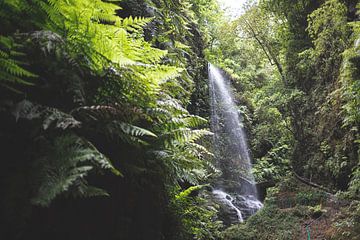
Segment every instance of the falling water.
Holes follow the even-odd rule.
[[[243,222],[243,219],[242,214],[239,208],[234,205],[234,201],[233,197],[232,197],[228,194],[223,191],[219,190],[214,190],[213,193],[215,196],[217,198],[224,204],[233,209],[234,209],[237,215],[237,219],[239,222]]]
[[[217,167],[221,170],[222,175],[219,179],[218,184],[213,192],[214,196],[222,203],[227,205],[235,210],[239,221],[243,221],[242,212],[246,212],[247,216],[252,214],[262,207],[262,205],[258,198],[254,177],[251,171],[251,159],[247,143],[246,134],[243,127],[239,112],[234,102],[229,81],[226,80],[220,70],[211,64],[209,64],[209,82],[211,105],[211,126],[214,133],[214,150],[217,161]],[[234,198],[223,189],[229,189],[237,195]]]

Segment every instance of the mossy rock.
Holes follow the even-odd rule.
[[[267,205],[257,213],[249,218],[244,224],[236,225],[231,227],[227,229],[223,232],[223,240],[250,240],[254,239],[263,240],[273,239],[284,240],[292,239],[299,234],[301,224],[300,222],[301,218],[296,213],[296,209],[290,209],[284,210],[280,209],[275,205]]]

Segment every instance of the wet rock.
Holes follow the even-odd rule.
[[[238,194],[230,194],[225,192],[221,190],[213,190],[212,192],[214,201],[220,206],[219,217],[223,222],[225,226],[227,226],[241,222],[242,222],[257,211],[263,206],[261,202],[257,200],[254,196],[250,195],[246,196]]]

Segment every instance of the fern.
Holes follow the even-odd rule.
[[[161,121],[157,128],[161,129],[162,134],[159,135],[159,138],[163,144],[164,150],[154,152],[157,157],[162,160],[169,169],[173,176],[173,181],[185,181],[194,185],[198,184],[200,180],[205,179],[211,172],[215,173],[215,167],[204,159],[204,155],[211,157],[212,155],[206,148],[196,143],[201,138],[207,135],[211,135],[212,133],[205,129],[191,129],[207,122],[205,119],[187,114],[179,114],[177,117]]]
[[[51,11],[44,9],[48,14],[50,19],[53,19],[53,12],[58,12],[57,19],[52,21],[62,30],[65,25],[67,32],[67,37],[69,50],[80,56],[84,54],[90,63],[93,70],[100,71],[111,62],[121,66],[130,66],[139,63],[153,63],[165,56],[166,52],[158,49],[153,48],[141,38],[137,37],[128,32],[130,29],[133,33],[141,30],[144,25],[148,23],[151,19],[130,17],[125,19],[116,16],[116,11],[121,8],[115,4],[98,0],[92,1],[88,0],[60,1],[52,1],[47,5],[52,7]],[[79,9],[83,10],[80,13]]]
[[[69,114],[62,112],[58,109],[47,107],[37,104],[35,104],[27,100],[24,100],[15,105],[12,112],[16,120],[18,120],[21,118],[29,120],[40,119],[42,122],[42,126],[45,131],[50,127],[59,128],[63,130],[70,128],[78,128],[81,126],[81,122],[80,122],[75,119]]]
[[[139,127],[126,123],[114,120],[114,121],[103,123],[101,127],[100,126],[101,132],[102,132],[106,134],[110,139],[119,140],[135,146],[139,146],[149,145],[149,143],[142,138],[147,136],[152,138],[156,137],[156,135],[148,130]]]
[[[135,126],[134,126],[130,124],[125,123],[121,122],[123,123],[119,123],[120,126],[124,133],[137,137],[147,136],[154,137],[158,137],[155,134],[148,130]]]
[[[132,118],[145,118],[145,116],[140,109],[126,107],[116,104],[113,106],[98,105],[96,106],[87,106],[78,108],[72,111],[72,114],[78,118],[83,120],[83,122],[97,122],[101,123],[98,130],[106,134],[109,138],[114,139],[119,139],[124,142],[135,145],[149,145],[143,138],[157,138],[157,135],[152,132],[148,130],[134,125],[126,122],[125,121],[131,122]]]
[[[34,85],[27,79],[36,77],[36,75],[27,70],[22,67],[20,62],[15,58],[23,55],[25,53],[19,52],[14,41],[12,37],[7,36],[0,36],[0,85],[18,92],[17,88],[17,84],[22,85]]]
[[[207,130],[202,129],[198,130],[193,130],[186,128],[181,128],[172,131],[162,136],[165,140],[165,146],[170,147],[168,146],[182,144],[187,142],[189,143],[193,143],[198,140],[202,137],[207,135],[211,135],[212,133]]]
[[[195,191],[198,191],[204,188],[205,187],[210,186],[208,185],[196,185],[198,186],[193,186],[188,188],[183,191],[182,191],[176,195],[176,200],[184,201],[187,198]]]
[[[82,119],[90,119],[98,121],[101,120],[114,120],[131,121],[135,118],[144,118],[146,117],[142,110],[138,108],[126,105],[114,104],[113,106],[105,105],[101,105],[85,106],[77,108],[71,111],[71,115],[72,114]]]
[[[48,147],[47,154],[39,159],[36,163],[37,167],[41,168],[40,173],[39,186],[37,191],[37,195],[31,200],[34,204],[48,207],[52,200],[62,193],[68,192],[76,196],[109,196],[104,190],[97,188],[88,186],[85,178],[94,167],[101,169],[109,169],[118,175],[122,174],[115,169],[107,158],[102,154],[92,145],[88,142],[72,134],[68,134],[56,138],[53,144]]]
[[[128,16],[130,17],[123,19],[124,20],[120,21],[119,26],[120,26],[124,28],[128,31],[136,31],[140,30],[147,24],[152,20],[152,18],[136,17]]]
[[[184,108],[180,102],[173,98],[172,98],[166,97],[168,98],[161,99],[157,101],[158,108],[159,107],[160,107],[164,109],[172,112],[177,115],[180,114],[188,114],[187,110]]]
[[[204,147],[197,143],[201,138],[212,134],[211,132],[205,129],[196,129],[201,126],[207,124],[207,120],[203,118],[189,114],[187,110],[183,108],[181,103],[172,97],[166,94],[162,94],[162,99],[158,100],[156,108],[147,110],[151,116],[156,116],[156,123],[153,129],[158,136],[157,146],[161,146],[162,149],[152,151],[158,159],[162,160],[167,167],[172,177],[172,182],[183,181],[196,185],[201,181],[205,179],[211,174],[216,172],[215,167],[209,162],[204,159],[208,157],[214,156]]]
[[[69,195],[77,197],[107,196],[107,191],[88,185],[86,178],[89,174],[106,169],[118,175],[122,175],[111,164],[109,160],[88,141],[72,132],[91,134],[95,136],[108,137],[110,142],[118,146],[117,140],[128,143],[137,150],[149,153],[165,167],[164,177],[175,185],[182,181],[196,185],[216,170],[206,159],[212,154],[204,147],[199,144],[200,138],[211,134],[208,130],[199,128],[207,124],[205,119],[190,114],[186,109],[193,86],[192,76],[186,69],[195,56],[190,47],[190,41],[184,36],[191,36],[190,27],[193,22],[188,1],[160,1],[156,13],[158,33],[154,36],[153,42],[146,42],[143,36],[143,28],[153,19],[138,17],[121,18],[116,14],[120,9],[116,1],[86,0],[33,0],[29,2],[22,0],[7,1],[6,7],[11,8],[20,16],[32,16],[27,24],[19,22],[20,28],[32,32],[21,34],[20,38],[27,50],[40,52],[45,60],[54,59],[56,65],[65,66],[67,81],[84,83],[84,88],[77,83],[73,87],[82,100],[80,106],[70,112],[25,100],[15,105],[13,111],[16,121],[27,120],[40,129],[38,139],[48,138],[54,142],[49,142],[35,163],[35,173],[40,172],[33,203],[42,206],[47,206],[60,195]],[[31,57],[19,47],[10,35],[0,39],[0,84],[12,87],[13,83],[25,85],[30,83],[29,79],[37,77],[24,67],[29,65],[29,69],[39,69],[26,59],[24,64],[20,61]],[[152,168],[128,164],[128,171],[145,172]],[[40,71],[41,79],[48,78],[54,69],[47,68]],[[170,43],[162,49],[154,48],[158,41]],[[9,21],[16,19],[8,16],[0,8],[0,16]],[[85,95],[92,102],[93,106],[84,106]],[[59,86],[48,80],[50,87]],[[77,75],[80,80],[74,81],[73,75]],[[34,28],[42,31],[33,32]],[[42,87],[36,87],[40,92]],[[32,99],[32,93],[27,98]]]

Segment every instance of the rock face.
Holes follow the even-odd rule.
[[[257,200],[253,195],[246,196],[238,194],[229,194],[222,190],[218,189],[212,191],[214,201],[220,205],[219,217],[223,222],[225,226],[229,226],[243,221],[253,214],[263,206],[261,202]]]
[[[237,206],[240,210],[243,216],[243,219],[246,219],[257,212],[259,209],[263,207],[263,204],[253,196],[251,195],[246,196],[237,194],[235,197],[234,205]]]
[[[219,216],[222,221],[223,221],[224,225],[229,225],[240,222],[243,222],[243,217],[240,209],[236,206],[233,204],[236,202],[234,198],[225,192],[221,190],[213,190],[212,194],[213,192],[214,199],[220,206],[220,211]]]

